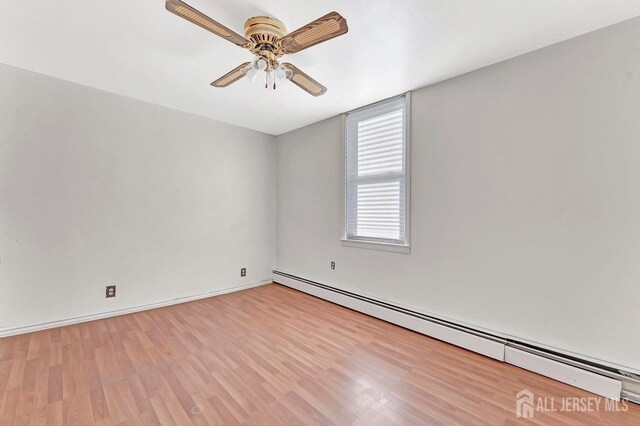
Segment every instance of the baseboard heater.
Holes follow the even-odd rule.
[[[277,283],[369,315],[503,362],[511,364],[562,382],[617,401],[622,399],[640,404],[640,376],[630,373],[538,347],[450,321],[414,311],[379,300],[306,279],[280,271],[273,270],[273,281]]]

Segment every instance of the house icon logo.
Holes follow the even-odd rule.
[[[518,418],[533,418],[534,414],[534,394],[528,390],[524,389],[517,393],[516,398],[516,414]]]

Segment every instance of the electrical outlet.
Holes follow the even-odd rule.
[[[241,268],[240,276],[243,277],[247,276],[246,275],[246,268]]]
[[[106,298],[111,298],[116,296],[116,286],[114,285],[109,285],[111,286],[106,286]]]
[[[333,260],[330,264],[331,270],[335,270],[336,266],[334,261]]]

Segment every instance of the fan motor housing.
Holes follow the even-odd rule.
[[[247,20],[244,26],[245,32],[245,38],[252,41],[254,45],[252,50],[256,51],[263,50],[265,45],[269,46],[274,54],[278,55],[279,47],[277,41],[288,33],[284,24],[280,21],[274,18],[266,16],[257,16]]]

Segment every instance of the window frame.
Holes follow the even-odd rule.
[[[407,92],[400,95],[389,98],[342,114],[342,160],[343,164],[342,171],[342,235],[341,242],[343,246],[387,251],[399,253],[410,253],[411,204],[410,200],[411,188],[411,136],[410,132],[411,112],[411,92]],[[404,97],[404,151],[403,156],[404,178],[404,217],[405,236],[403,244],[372,238],[350,238],[347,234],[347,170],[348,166],[347,149],[347,118],[349,114],[374,107]],[[374,176],[361,179],[375,181],[378,176]],[[384,179],[392,180],[393,174]]]

